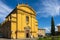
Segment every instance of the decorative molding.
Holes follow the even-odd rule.
[[[19,10],[32,15],[36,16],[37,15],[33,14],[21,9],[17,9]]]
[[[12,21],[12,20],[10,21],[16,23],[16,21]]]

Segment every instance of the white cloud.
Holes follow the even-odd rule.
[[[4,16],[10,12],[11,12],[12,9],[1,1],[0,2],[0,15],[3,16],[4,14]]]
[[[44,27],[45,30],[46,28],[46,33],[50,33],[51,31],[51,27],[47,26],[49,27]],[[56,25],[55,27],[55,31],[58,31],[58,29]]]
[[[56,25],[59,26],[60,26],[60,22],[59,24]]]
[[[56,25],[55,27],[55,31],[58,31],[58,29]]]
[[[0,19],[4,20],[5,16],[11,12],[12,10],[10,7],[5,4],[0,0]]]
[[[39,10],[37,11],[37,15],[38,14],[43,17],[53,16],[57,16],[60,15],[60,11],[59,13],[60,9],[60,6],[57,0],[46,0],[41,2],[43,3],[40,5],[43,5],[41,9],[40,7]],[[43,6],[44,6],[44,7],[43,8]]]
[[[46,31],[46,33],[50,33],[51,28],[49,27],[44,27],[43,29],[47,30]]]

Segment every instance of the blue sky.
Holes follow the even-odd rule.
[[[18,3],[20,4],[25,3],[23,4],[28,4],[30,6],[35,10],[37,15],[36,18],[38,20],[38,24],[39,28],[45,28],[46,30],[46,32],[50,32],[50,28],[51,24],[50,25],[51,21],[51,16],[55,17],[54,18],[55,24],[55,26],[60,25],[60,0],[0,0],[0,23],[4,21],[6,16],[15,8]],[[57,26],[56,29],[57,31]]]

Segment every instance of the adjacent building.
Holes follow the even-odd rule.
[[[60,23],[58,26],[57,24],[57,28],[58,30],[56,32],[56,36],[59,36],[60,34]]]
[[[45,37],[45,33],[46,35],[45,31],[47,30],[43,29],[38,29],[38,36],[41,37]]]
[[[16,7],[9,15],[7,15],[5,20],[2,24],[2,32],[4,37],[9,38],[27,38],[34,37],[38,37],[38,21],[36,19],[36,12],[32,9],[34,8],[32,8],[26,4],[21,4],[17,6]],[[46,35],[44,34],[43,34],[44,36]],[[43,31],[42,33],[44,33]]]
[[[57,24],[57,29],[59,29],[55,32],[56,36],[59,36],[60,34],[60,23],[58,26]]]
[[[60,31],[60,25],[57,25],[58,31],[59,33]]]

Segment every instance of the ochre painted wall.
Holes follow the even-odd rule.
[[[34,10],[29,6],[25,4],[20,4],[22,5],[19,5],[15,8],[17,9],[13,9],[15,10],[10,13],[12,14],[9,14],[6,18],[7,22],[9,18],[10,24],[10,26],[9,25],[7,26],[11,28],[10,29],[10,32],[7,33],[10,34],[11,37],[9,37],[9,35],[6,37],[11,38],[26,38],[26,30],[29,30],[29,37],[32,37],[30,36],[34,37],[38,37],[38,21],[36,19],[36,14]],[[29,18],[29,22],[26,21],[26,16],[30,17]],[[7,25],[4,25],[5,29]],[[7,28],[7,29],[8,29],[9,28]],[[28,29],[25,29],[26,28]],[[4,33],[4,35],[5,35],[5,34]]]

